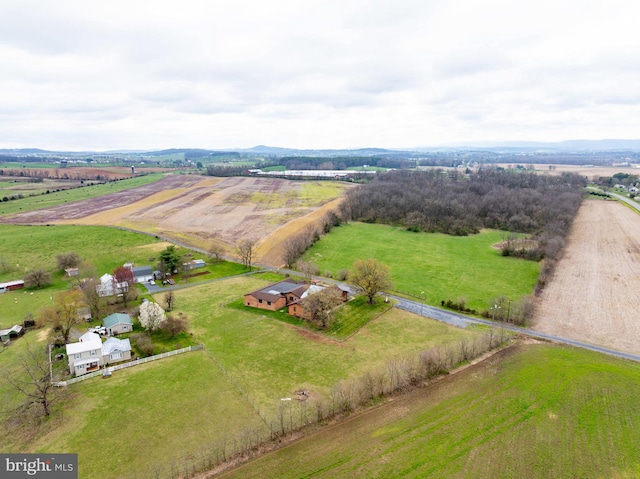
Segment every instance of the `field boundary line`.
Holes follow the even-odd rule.
[[[205,353],[210,357],[220,370],[236,389],[245,399],[258,416],[271,431],[271,428],[269,422],[256,405],[253,399],[237,382],[233,377],[212,352],[205,348]]]

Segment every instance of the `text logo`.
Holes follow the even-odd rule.
[[[78,479],[78,459],[77,454],[0,454],[0,477],[4,479],[34,478],[53,479]]]

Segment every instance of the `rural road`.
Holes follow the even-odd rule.
[[[477,318],[473,318],[456,313],[395,296],[389,295],[397,301],[396,307],[400,309],[406,310],[421,316],[444,322],[451,325],[464,328],[473,324],[500,327],[513,332],[530,336],[536,338],[569,345],[586,349],[638,362],[640,362],[640,356],[619,351],[583,342],[539,332],[531,329],[518,327],[513,325],[496,322]]]

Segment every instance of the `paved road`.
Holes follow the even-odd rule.
[[[465,328],[470,325],[475,324],[479,324],[491,326],[502,327],[507,330],[536,338],[569,345],[611,355],[617,357],[640,362],[640,356],[615,350],[608,348],[566,338],[551,335],[539,332],[531,329],[518,327],[513,325],[465,316],[451,311],[445,310],[431,306],[424,305],[418,302],[409,300],[395,296],[389,296],[394,298],[398,302],[396,306],[401,309],[409,311],[422,316],[441,321],[454,326]]]

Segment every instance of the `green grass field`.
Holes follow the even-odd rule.
[[[504,257],[491,246],[502,241],[503,232],[489,230],[467,237],[458,237],[441,234],[413,233],[401,228],[373,224],[351,223],[334,229],[330,234],[325,236],[305,253],[304,259],[315,263],[322,272],[330,271],[335,277],[341,269],[350,269],[357,259],[374,258],[390,266],[395,284],[395,290],[419,298],[423,296],[429,304],[439,305],[443,301],[465,299],[468,307],[480,311],[490,307],[494,299],[500,296],[515,300],[532,293],[539,273],[539,266],[536,262]]]
[[[0,202],[0,215],[6,215],[48,207],[69,202],[81,200],[105,195],[148,184],[159,180],[164,176],[159,173],[152,173],[147,175],[134,177],[129,179],[82,187],[58,192],[54,192],[47,194],[43,194],[5,202]]]
[[[640,476],[640,409],[637,398],[640,393],[640,365],[581,350],[549,345],[529,345],[520,347],[502,359],[489,361],[426,389],[418,391],[255,461],[223,477],[333,478],[337,477],[432,478],[634,478]]]
[[[301,387],[324,394],[337,382],[383,365],[388,358],[475,336],[477,332],[461,330],[394,309],[372,321],[345,342],[334,341],[304,332],[286,323],[266,317],[258,310],[243,312],[225,305],[270,282],[272,277],[259,275],[233,278],[176,291],[176,310],[187,315],[194,341],[205,345],[206,351],[195,352],[114,373],[110,379],[96,378],[70,386],[73,396],[50,426],[51,431],[27,448],[39,451],[65,451],[78,453],[83,477],[115,478],[150,475],[154,465],[161,467],[165,478],[171,462],[182,465],[188,456],[190,465],[203,448],[218,448],[224,442],[230,450],[242,434],[267,435],[269,430],[256,411],[269,421],[274,421],[280,398],[290,396]],[[25,446],[0,435],[0,450],[25,450]],[[34,340],[37,330],[16,342],[9,348],[17,351],[23,339]],[[0,352],[0,366],[7,367],[12,356]],[[116,456],[103,453],[108,450],[119,451]],[[138,448],[137,444],[144,444],[144,452]]]

